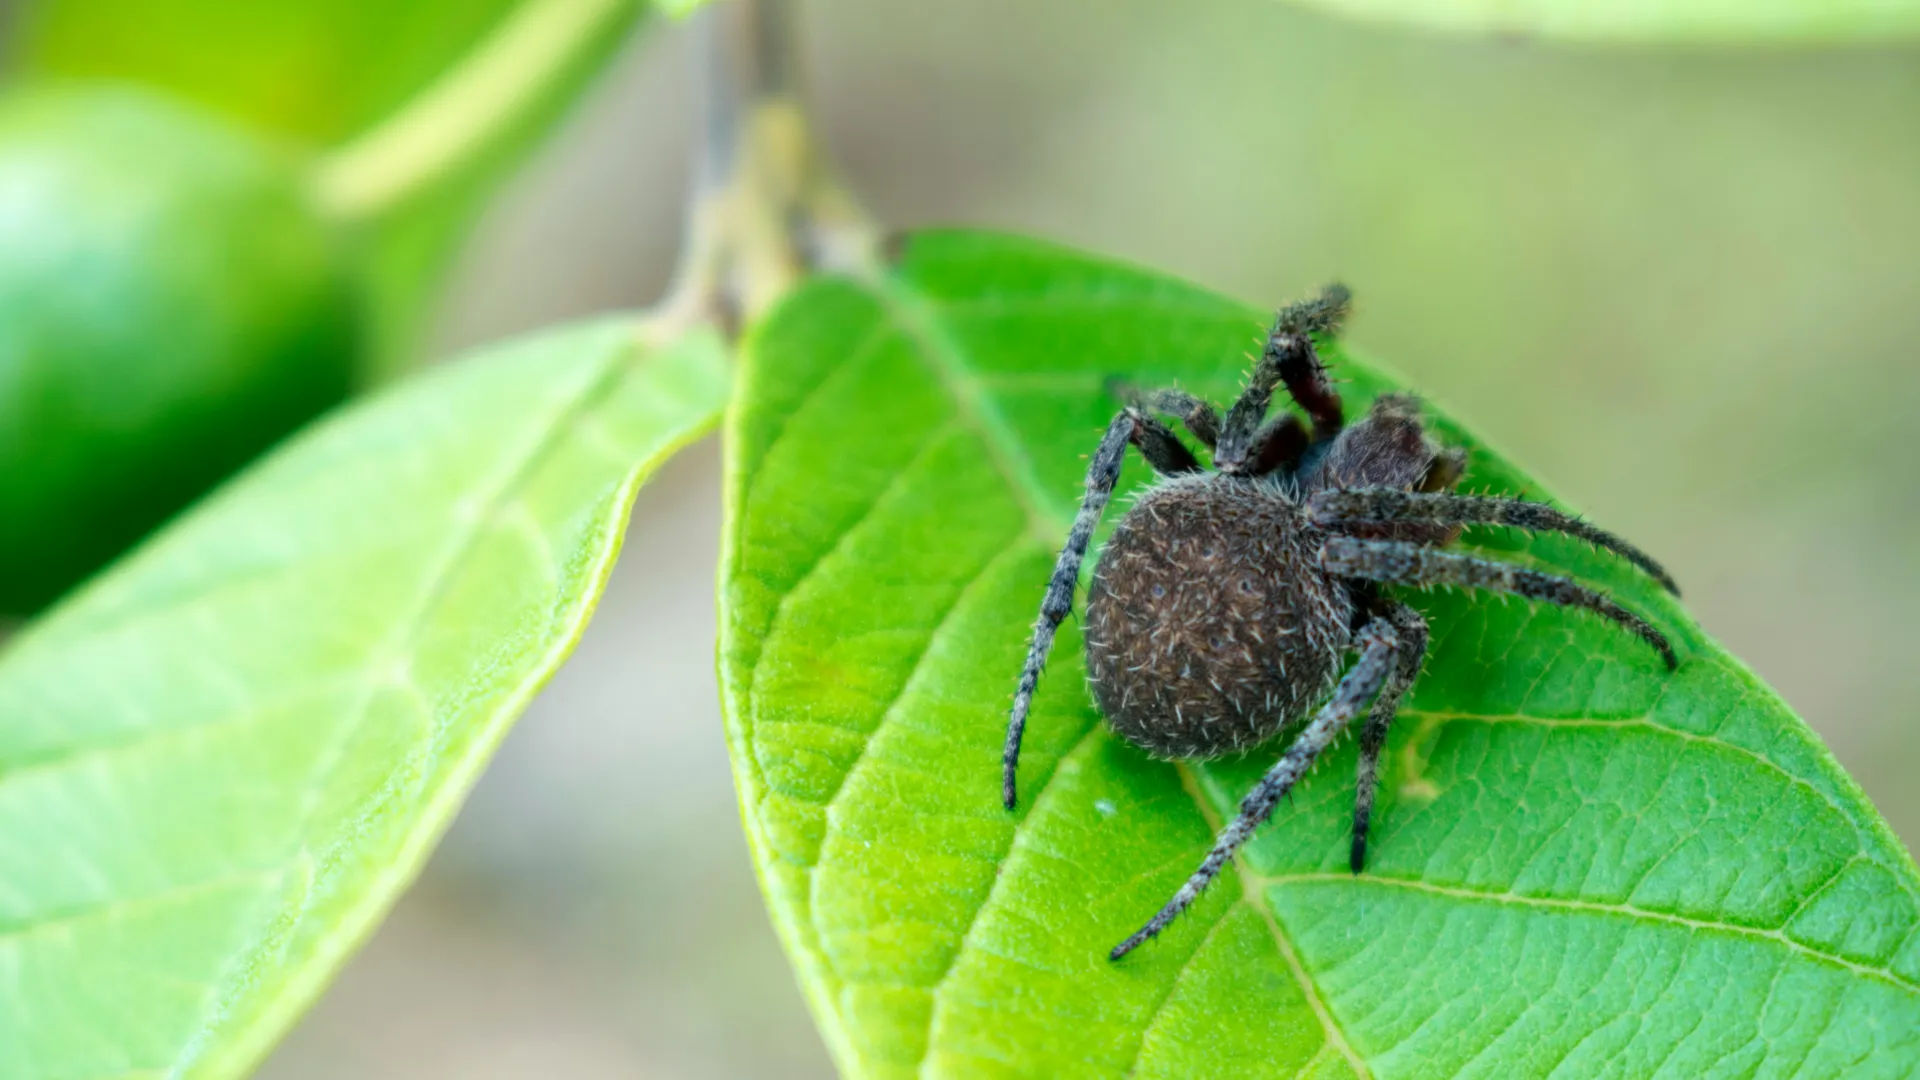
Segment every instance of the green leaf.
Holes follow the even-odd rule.
[[[367,264],[364,276],[374,339],[368,374],[376,381],[405,369],[417,353],[420,319],[437,293],[443,270],[494,191],[566,113],[625,41],[648,5],[640,0],[524,0],[454,67],[382,123],[319,162],[313,178],[322,202],[339,218],[357,227]]]
[[[1019,811],[998,804],[1004,715],[1052,560],[1076,504],[1087,456],[1118,404],[1102,391],[1109,375],[1229,397],[1268,315],[1171,279],[1016,239],[959,233],[915,237],[898,269],[877,282],[819,279],[794,294],[751,335],[731,421],[721,656],[729,738],[748,834],[774,919],[836,1058],[849,1076],[1907,1077],[1920,1068],[1920,874],[1804,723],[1633,569],[1563,538],[1470,533],[1476,545],[1596,581],[1667,629],[1683,659],[1671,676],[1643,644],[1584,614],[1449,592],[1408,597],[1434,620],[1434,653],[1392,736],[1367,873],[1345,869],[1355,758],[1350,741],[1308,780],[1186,917],[1120,964],[1105,957],[1185,880],[1277,746],[1236,761],[1178,766],[1154,762],[1108,733],[1088,700],[1077,624],[1064,627],[1028,731]],[[1467,487],[1547,497],[1540,486],[1441,418],[1444,436],[1474,449]],[[1343,347],[1328,353],[1355,410],[1394,382]],[[1134,459],[1124,486],[1147,479]]]
[[[299,143],[336,149],[317,163],[315,185],[328,211],[352,229],[364,264],[362,282],[369,327],[365,379],[375,383],[404,370],[416,356],[421,319],[436,294],[445,267],[493,192],[570,107],[626,40],[648,4],[639,0],[305,0],[261,4],[216,0],[44,0],[24,11],[16,62],[33,75],[137,81],[162,88]]]
[[[1408,24],[1450,32],[1534,36],[1569,40],[1775,43],[1779,44],[1907,39],[1920,35],[1920,0],[1540,0],[1295,0],[1305,6],[1363,20]]]
[[[643,345],[637,320],[622,316],[526,340],[436,370],[323,422],[253,468],[17,639],[0,658],[0,1076],[22,1080],[119,1076],[228,1077],[244,1074],[303,1009],[411,879],[506,729],[577,641],[616,556],[634,493],[658,462],[716,421],[726,377],[719,341],[704,331],[660,346]]]
[[[15,58],[27,71],[69,77],[127,79],[157,86],[263,128],[319,145],[336,143],[371,127],[428,86],[486,36],[521,0],[298,0],[255,3],[242,0],[39,0],[22,6]]]

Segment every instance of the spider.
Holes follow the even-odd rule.
[[[1336,285],[1279,313],[1243,392],[1222,418],[1211,403],[1176,389],[1131,393],[1090,459],[1084,499],[1051,575],[1014,697],[1003,759],[1003,804],[1015,808],[1017,764],[1025,722],[1059,623],[1070,613],[1083,559],[1131,443],[1159,476],[1119,520],[1093,571],[1085,609],[1086,669],[1093,697],[1112,730],[1150,755],[1165,760],[1205,760],[1250,749],[1311,714],[1289,748],[1248,794],[1194,874],[1144,926],[1109,953],[1116,961],[1156,935],[1195,901],[1330,743],[1373,701],[1361,734],[1349,867],[1362,872],[1383,744],[1399,703],[1422,669],[1430,634],[1423,616],[1382,587],[1448,585],[1505,593],[1592,612],[1641,637],[1674,669],[1675,653],[1662,632],[1603,593],[1567,578],[1444,548],[1468,525],[1499,525],[1569,534],[1624,557],[1677,595],[1678,588],[1657,562],[1623,540],[1545,505],[1499,496],[1454,494],[1467,460],[1463,450],[1439,446],[1423,426],[1416,397],[1383,395],[1351,426],[1314,346],[1314,336],[1334,336],[1350,307],[1348,290]],[[1209,471],[1157,416],[1176,417],[1213,456]],[[1281,383],[1305,414],[1266,419],[1273,391]],[[1359,655],[1342,677],[1342,659],[1351,651]]]

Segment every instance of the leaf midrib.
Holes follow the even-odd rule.
[[[1349,1063],[1359,1080],[1371,1080],[1371,1069],[1352,1046],[1308,970],[1295,945],[1269,904],[1263,903],[1256,890],[1259,878],[1245,862],[1245,847],[1235,853],[1232,861],[1241,886],[1241,895],[1238,901],[1252,908],[1267,927],[1285,964],[1301,988],[1308,1005],[1322,1026],[1326,1045],[1336,1048]],[[1206,799],[1191,765],[1185,762],[1178,762],[1174,765],[1179,775],[1182,788],[1194,803],[1212,832],[1218,836],[1225,824]]]

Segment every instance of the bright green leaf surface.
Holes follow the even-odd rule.
[[[633,494],[655,464],[715,421],[726,382],[720,345],[708,334],[643,349],[633,318],[615,318],[531,339],[439,369],[321,424],[247,473],[14,642],[0,658],[0,1076],[15,1080],[239,1075],[282,1033],[408,883],[505,730],[578,639],[617,552]]]
[[[1086,457],[1117,404],[1101,391],[1109,374],[1229,396],[1268,315],[1176,281],[1021,241],[962,233],[916,238],[896,274],[876,283],[821,279],[795,294],[753,334],[731,423],[722,667],[732,753],[748,833],[773,915],[836,1057],[851,1076],[1898,1077],[1920,1075],[1920,885],[1911,861],[1805,725],[1633,570],[1563,539],[1470,533],[1475,544],[1596,580],[1667,628],[1684,661],[1671,676],[1644,645],[1585,615],[1474,596],[1413,593],[1437,631],[1430,664],[1393,734],[1367,874],[1345,871],[1355,752],[1347,742],[1302,787],[1198,905],[1167,933],[1118,965],[1105,952],[1158,908],[1200,860],[1222,820],[1279,749],[1198,768],[1155,763],[1107,733],[1087,698],[1078,627],[1066,625],[1030,725],[1017,813],[997,801],[1005,711],[1055,551],[1077,501]],[[1546,495],[1493,453],[1476,447],[1467,487]],[[1343,349],[1330,354],[1355,410],[1391,382]]]
[[[1572,40],[1780,43],[1909,39],[1920,33],[1920,0],[1296,0],[1302,4],[1344,16],[1453,31],[1529,35]]]

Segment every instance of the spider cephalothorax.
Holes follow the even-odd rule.
[[[1316,299],[1281,311],[1245,390],[1223,420],[1211,404],[1175,389],[1132,395],[1093,454],[1084,501],[1054,570],[1015,696],[1003,764],[1003,798],[1009,810],[1015,805],[1017,762],[1026,716],[1056,629],[1069,611],[1088,543],[1115,484],[1128,443],[1138,448],[1162,479],[1145,491],[1118,523],[1094,570],[1086,611],[1087,672],[1094,697],[1114,732],[1158,758],[1207,759],[1255,747],[1295,721],[1312,716],[1283,756],[1247,797],[1195,874],[1147,925],[1111,952],[1116,960],[1158,932],[1194,900],[1338,733],[1372,701],[1363,729],[1350,861],[1355,874],[1362,869],[1380,751],[1399,702],[1420,671],[1427,648],[1428,626],[1418,611],[1385,595],[1380,586],[1446,584],[1496,591],[1588,610],[1640,635],[1673,667],[1674,652],[1661,632],[1602,593],[1565,578],[1443,548],[1468,524],[1494,524],[1573,534],[1629,559],[1671,590],[1674,584],[1657,563],[1620,539],[1546,506],[1504,497],[1453,495],[1466,461],[1462,451],[1443,448],[1424,430],[1417,399],[1385,395],[1351,427],[1314,348],[1312,336],[1333,334],[1347,309],[1347,292],[1335,285]],[[1175,415],[1213,454],[1209,471],[1155,415]],[[1273,390],[1282,383],[1307,415],[1265,420]],[[1341,660],[1357,650],[1359,657],[1342,678]]]

